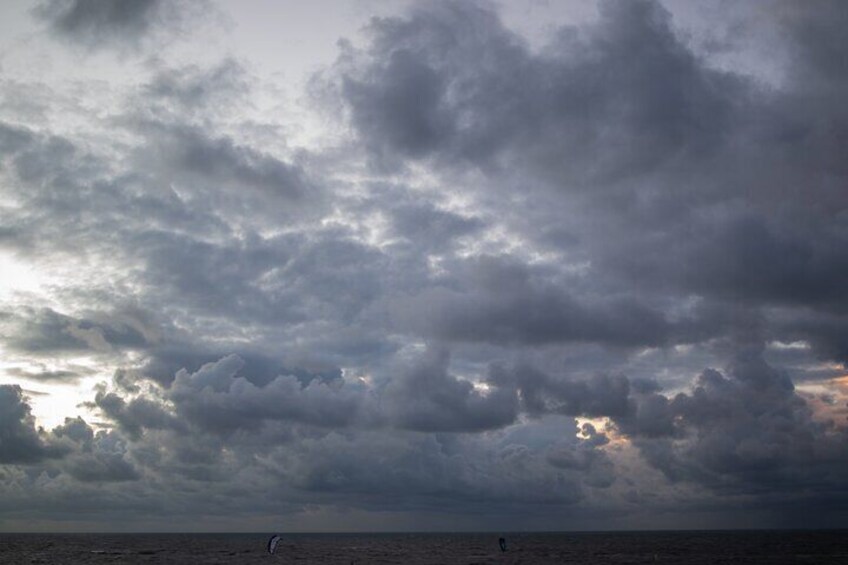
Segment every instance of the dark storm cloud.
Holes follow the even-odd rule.
[[[681,393],[670,399],[653,393],[636,400],[636,410],[630,416],[616,420],[621,430],[632,435],[646,459],[674,481],[685,480],[699,482],[721,491],[776,493],[785,488],[836,489],[843,483],[839,470],[848,462],[848,451],[845,447],[845,425],[815,417],[809,404],[798,394],[786,373],[769,365],[763,358],[761,348],[751,347],[739,351],[725,373],[709,368],[698,376],[691,393]]]
[[[805,310],[799,311],[791,310],[779,312],[774,315],[774,325],[780,328],[792,339],[798,340],[809,339],[818,354],[823,358],[836,360],[844,365],[848,360],[848,320],[848,316],[832,313],[821,314],[815,311]]]
[[[814,92],[823,86],[842,88],[848,86],[848,66],[843,56],[848,49],[848,43],[840,31],[848,19],[848,15],[843,4],[837,0],[821,0],[812,7],[800,6],[784,3],[783,10],[778,17],[778,24],[783,32],[788,32],[791,42],[788,47],[796,56],[789,59],[792,71],[801,79],[792,84],[800,89]],[[840,111],[839,107],[830,107],[830,111]]]
[[[92,312],[93,318],[68,316],[47,308],[37,309],[23,308],[9,315],[3,324],[7,327],[1,332],[7,345],[18,351],[38,355],[50,355],[64,351],[84,350],[106,352],[115,348],[140,349],[148,345],[148,337],[132,324],[118,317],[110,319],[108,314],[100,315],[96,312]]]
[[[445,3],[415,10],[408,18],[375,19],[370,26],[371,44],[362,51],[350,50],[340,61],[340,95],[350,112],[351,124],[379,165],[434,161],[450,183],[450,171],[479,170],[489,179],[483,198],[527,239],[592,262],[588,273],[598,289],[623,297],[597,312],[585,295],[564,293],[561,288],[523,290],[519,302],[499,293],[466,295],[431,288],[412,309],[419,330],[456,339],[523,342],[585,338],[611,343],[652,345],[709,339],[733,327],[733,302],[755,309],[782,305],[818,309],[822,316],[845,307],[840,295],[848,272],[845,220],[836,213],[846,205],[845,192],[836,189],[846,172],[836,156],[844,145],[844,115],[832,94],[844,84],[844,72],[813,81],[803,73],[824,77],[821,68],[839,69],[840,40],[835,30],[845,10],[825,3],[832,20],[807,7],[787,7],[777,21],[791,32],[792,72],[781,89],[767,89],[747,77],[709,67],[680,40],[666,11],[654,2],[601,2],[598,20],[580,28],[562,28],[553,42],[534,53],[486,7],[469,3]],[[672,325],[668,313],[645,306],[657,292],[682,299],[702,298],[701,317]],[[427,321],[425,303],[435,303],[433,322]],[[511,198],[516,208],[508,209],[499,199]],[[566,239],[546,235],[561,232],[567,225]],[[813,42],[811,28],[822,34]]]
[[[385,435],[370,433],[351,437],[334,434],[309,446],[294,468],[296,484],[305,491],[329,494],[333,497],[368,495],[364,500],[366,507],[381,509],[398,508],[424,510],[436,504],[450,512],[464,507],[480,514],[514,504],[574,504],[584,496],[579,483],[571,476],[551,465],[543,454],[519,444],[504,443],[487,448],[472,441],[447,440],[429,435]],[[375,457],[387,463],[376,468],[370,463]],[[435,502],[446,495],[452,498],[452,502]]]
[[[109,45],[124,45],[135,47],[147,36],[161,26],[175,25],[173,19],[179,15],[175,3],[171,6],[159,0],[47,0],[40,3],[33,11],[35,15],[48,23],[51,30],[59,36],[90,49],[94,49]]]
[[[490,375],[490,382],[503,386],[511,384],[519,392],[522,409],[531,415],[538,416],[549,413],[554,413],[572,416],[607,417],[623,416],[628,413],[629,380],[623,376],[595,375],[585,380],[578,380],[551,376],[529,365],[520,365],[513,367],[505,367],[494,365]]]
[[[676,283],[679,288],[724,300],[741,300],[750,306],[770,304],[810,306],[825,309],[845,309],[840,292],[848,280],[848,255],[845,251],[845,230],[825,226],[812,227],[796,230],[787,225],[779,225],[769,218],[748,216],[735,219],[714,219],[707,224],[702,222],[685,242],[671,241],[678,233],[670,232],[663,238],[667,245],[662,252],[641,253],[625,244],[611,259],[609,267],[639,280],[664,279],[665,283]]]
[[[414,297],[401,299],[391,305],[401,327],[410,327],[424,334],[451,341],[483,341],[493,343],[539,344],[574,341],[593,341],[622,346],[659,345],[668,340],[672,328],[661,312],[656,311],[629,297],[599,300],[570,296],[565,284],[546,281],[544,272],[536,274],[521,263],[500,258],[483,256],[456,266],[457,280],[447,280],[445,286],[432,286]]]
[[[111,431],[99,431],[95,433],[85,421],[78,417],[76,419],[66,418],[65,423],[53,429],[52,433],[64,446],[73,445],[69,455],[61,462],[60,467],[78,481],[99,483],[138,480],[140,476],[134,466],[127,458],[126,443],[122,437]]]
[[[14,349],[30,353],[44,352],[50,354],[60,351],[88,349],[88,345],[82,335],[75,335],[68,330],[73,327],[76,320],[47,308],[40,310],[26,310],[10,315],[6,322],[10,327],[4,331],[4,338],[7,344]]]
[[[33,463],[52,455],[56,455],[55,451],[45,444],[42,434],[36,428],[29,404],[22,394],[21,387],[14,385],[0,385],[0,464]]]
[[[548,461],[555,467],[566,469],[573,469],[581,472],[587,485],[597,488],[608,488],[616,481],[616,475],[614,465],[603,451],[595,449],[592,444],[587,442],[577,448],[565,449],[553,449],[548,455]],[[593,441],[598,442],[596,436],[606,437],[601,434],[597,434],[590,424],[586,424],[589,428],[587,434]]]
[[[402,428],[427,432],[450,431],[477,431],[502,427],[514,422],[517,415],[518,401],[514,388],[495,386],[485,392],[476,391],[470,382],[457,379],[448,372],[449,354],[445,351],[433,350],[427,352],[416,364],[406,369],[403,374],[396,376],[386,387],[381,400],[381,405],[387,412],[389,418]]]
[[[410,197],[408,202],[402,201],[388,210],[391,226],[390,236],[401,237],[412,246],[414,253],[420,253],[426,250],[439,251],[456,244],[460,238],[472,237],[480,232],[485,223],[477,218],[463,216],[436,208],[432,204],[415,201]]]
[[[137,439],[140,435],[143,429],[175,429],[179,430],[183,428],[179,420],[169,413],[158,403],[143,397],[134,398],[128,402],[117,394],[99,391],[95,397],[94,405],[101,410],[105,417],[117,423],[121,430],[130,438]]]
[[[396,428],[421,432],[468,432],[500,429],[515,423],[521,412],[537,417],[553,414],[568,416],[629,418],[634,411],[633,396],[647,389],[640,381],[632,394],[629,380],[623,376],[595,375],[587,379],[548,375],[529,365],[510,367],[493,366],[479,385],[450,373],[450,355],[445,349],[431,348],[415,359],[392,367],[385,383],[358,383],[339,377],[328,379],[322,375],[279,375],[269,380],[253,378],[240,357],[232,355],[204,365],[194,372],[181,369],[167,388],[155,389],[152,397],[139,396],[127,401],[124,394],[138,392],[138,384],[132,390],[122,385],[114,392],[99,391],[94,404],[108,420],[113,421],[132,437],[138,437],[144,429],[178,429],[182,421],[191,423],[197,431],[229,434],[239,430],[258,430],[270,422],[287,422],[322,428]],[[600,446],[606,442],[590,425],[585,431],[589,445]]]
[[[101,431],[96,433],[81,419],[66,418],[65,424],[55,428],[49,433],[36,427],[27,400],[18,386],[0,385],[0,465],[25,465],[35,469],[40,463],[54,471],[64,471],[80,481],[93,482],[134,480],[140,477],[126,458],[126,442],[114,433]]]
[[[616,416],[615,421],[620,431],[631,437],[646,438],[665,438],[678,436],[681,432],[680,428],[675,420],[677,414],[671,405],[672,403],[666,395],[651,391],[641,394],[636,394],[628,400],[627,411]]]
[[[280,421],[332,428],[381,427],[386,426],[426,432],[464,432],[500,428],[513,423],[517,414],[517,400],[514,388],[493,387],[485,392],[476,391],[472,384],[448,373],[447,352],[428,352],[414,364],[398,368],[399,373],[383,387],[373,390],[338,379],[330,380],[282,375],[257,386],[249,376],[242,376],[245,361],[234,355],[203,366],[196,372],[180,371],[167,393],[167,398],[174,404],[178,418],[184,418],[204,430],[226,433],[241,429],[258,429],[267,422]],[[98,396],[98,404],[106,416],[120,422],[128,406],[117,394]]]
[[[586,476],[588,468],[605,468],[603,455],[589,452],[602,441],[575,439],[567,420],[538,425],[550,436],[532,448],[522,444],[521,438],[507,434],[492,444],[472,434],[448,435],[393,431],[378,428],[341,430],[326,428],[323,422],[299,417],[292,404],[297,402],[300,415],[321,405],[338,412],[342,407],[329,395],[344,396],[344,390],[310,392],[310,385],[300,390],[283,385],[282,379],[261,389],[261,397],[245,382],[231,377],[238,359],[224,359],[178,381],[179,392],[165,394],[175,405],[178,413],[193,404],[215,402],[220,416],[218,421],[188,418],[193,434],[171,434],[165,427],[151,437],[149,429],[135,440],[131,450],[136,461],[156,473],[167,469],[193,480],[214,481],[224,478],[220,473],[228,465],[220,460],[229,449],[238,453],[241,473],[254,474],[253,481],[273,480],[268,492],[285,492],[286,499],[297,500],[305,497],[334,504],[342,499],[372,509],[398,509],[398,496],[402,496],[401,507],[411,509],[428,507],[448,493],[457,501],[447,506],[474,504],[483,510],[491,504],[525,504],[547,500],[567,505],[583,498],[581,483],[594,488],[608,486],[607,478],[601,481]],[[574,451],[574,457],[593,462],[576,466],[551,464],[553,449],[561,460]],[[213,440],[222,430],[220,426],[231,426],[240,421],[240,430],[231,427],[232,441]],[[254,412],[233,412],[245,399]],[[258,468],[252,468],[251,460],[259,462]],[[249,430],[243,426],[252,420],[253,424]],[[374,468],[373,460],[385,462]],[[377,405],[362,406],[373,411]]]
[[[157,124],[148,124],[142,128],[156,144],[153,148],[156,152],[154,157],[159,165],[168,166],[174,174],[198,178],[207,183],[214,180],[215,188],[230,186],[252,188],[295,200],[302,198],[309,189],[299,170],[273,157],[246,146],[240,146],[227,137],[209,137],[208,133],[189,126],[161,126]]]
[[[600,23],[585,30],[565,29],[544,53],[536,55],[489,10],[473,3],[454,2],[417,10],[410,19],[379,19],[371,24],[372,43],[363,70],[345,75],[342,92],[350,106],[354,124],[374,151],[417,158],[432,156],[451,161],[461,159],[488,169],[509,162],[541,167],[575,181],[607,182],[651,169],[674,156],[702,153],[717,144],[729,115],[728,88],[736,90],[732,79],[703,69],[669,29],[667,13],[650,2],[603,2]]]
[[[192,306],[213,314],[232,314],[238,319],[249,319],[255,316],[266,316],[275,311],[280,312],[285,304],[276,305],[280,300],[259,291],[255,286],[257,278],[273,267],[287,263],[288,251],[284,241],[253,241],[252,245],[236,240],[226,241],[222,243],[208,242],[193,236],[160,231],[135,234],[133,243],[137,253],[143,257],[147,266],[145,277],[169,296],[183,300]]]
[[[236,353],[244,362],[244,367],[239,373],[253,383],[262,386],[281,374],[294,374],[303,382],[308,382],[314,378],[331,381],[339,377],[339,369],[329,369],[322,371],[312,371],[301,368],[289,368],[282,359],[269,355],[234,346],[215,346],[180,340],[175,337],[147,350],[144,363],[137,371],[138,376],[149,378],[163,385],[169,385],[180,370],[194,372],[204,365],[215,362],[230,353]]]
[[[180,303],[214,318],[224,327],[257,328],[278,328],[282,331],[304,330],[314,325],[331,324],[329,329],[336,330],[339,320],[351,321],[375,298],[379,284],[379,267],[385,260],[378,252],[357,242],[330,233],[309,235],[290,234],[269,238],[254,237],[226,239],[219,243],[187,235],[159,231],[135,234],[132,242],[136,255],[143,259],[146,266],[143,278],[157,289],[157,300],[166,305]],[[182,355],[170,344],[162,343],[163,357],[170,349],[176,359]],[[249,353],[250,347],[238,347]]]
[[[245,378],[236,376],[245,364],[238,356],[230,356],[216,362],[205,365],[195,373],[179,372],[167,396],[175,403],[179,416],[197,424],[203,428],[225,432],[242,428],[257,428],[266,420],[285,420],[301,422],[316,426],[345,427],[358,417],[361,406],[366,400],[360,392],[317,380],[304,385],[294,376],[280,376],[262,387],[257,387]]]
[[[198,492],[210,493],[214,485],[239,484],[263,485],[264,496],[257,499],[255,490],[236,488],[240,499],[247,496],[253,506],[281,511],[279,505],[267,505],[268,497],[280,496],[295,503],[349,504],[374,510],[425,509],[437,505],[447,511],[485,512],[494,505],[575,504],[588,495],[583,489],[607,488],[611,484],[605,456],[592,450],[605,443],[603,436],[584,426],[583,439],[575,438],[573,420],[537,420],[538,433],[522,431],[536,437],[531,448],[515,430],[486,439],[475,434],[443,435],[374,427],[378,404],[368,400],[363,390],[344,390],[342,383],[325,385],[316,380],[306,386],[284,376],[258,389],[236,374],[242,362],[231,356],[191,374],[182,371],[170,389],[145,387],[147,391],[100,391],[95,402],[106,422],[115,422],[115,429],[95,431],[81,418],[69,419],[50,433],[51,441],[62,449],[66,457],[48,467],[59,493],[65,490],[61,477],[70,477],[78,489],[91,482],[100,485],[107,500],[114,493],[109,483],[120,483],[127,507],[135,507],[138,497],[154,497],[167,507],[167,492],[149,489],[144,480],[156,477]],[[473,402],[458,413],[456,432],[479,428]],[[453,396],[461,402],[468,399],[468,390],[451,386],[427,393]],[[33,489],[34,501],[51,500],[36,484],[20,480],[20,489]],[[428,354],[405,379],[432,380],[421,375],[432,356]],[[410,423],[389,410],[385,425],[405,427]],[[356,403],[364,413],[344,424],[340,420]],[[386,391],[386,403],[398,398],[396,392]],[[59,508],[77,502],[53,499]],[[200,499],[190,503],[195,510],[206,505]],[[445,379],[445,369],[436,367],[438,379]],[[446,506],[440,500],[447,495],[454,501]],[[147,507],[143,512],[151,517],[158,512]],[[226,496],[215,505],[233,502]],[[374,468],[375,459],[385,463]]]
[[[625,417],[631,409],[629,379],[599,375],[586,380],[548,376],[528,365],[508,369],[493,367],[481,387],[450,373],[448,351],[432,348],[413,361],[396,365],[385,384],[362,385],[339,377],[329,380],[319,375],[309,377],[282,374],[259,383],[245,368],[245,361],[234,355],[204,365],[194,372],[180,370],[168,388],[156,389],[152,397],[139,396],[127,401],[122,390],[98,392],[94,404],[106,419],[113,421],[131,437],[138,438],[145,429],[179,429],[183,422],[190,423],[196,431],[229,434],[242,430],[260,431],[268,423],[285,422],[323,428],[354,429],[395,428],[423,432],[468,432],[499,429],[514,424],[521,411],[537,417],[553,414],[594,417]],[[604,444],[591,428],[586,433],[595,447]]]
[[[720,67],[694,53],[671,17],[656,1],[601,1],[597,20],[558,30],[546,45],[532,47],[503,24],[491,5],[466,2],[419,4],[405,16],[372,20],[364,49],[344,43],[340,61],[320,78],[345,110],[353,142],[309,150],[288,146],[280,124],[246,119],[258,80],[234,59],[206,67],[149,61],[132,92],[107,111],[69,116],[88,120],[89,130],[0,123],[0,186],[9,200],[0,237],[5,249],[41,268],[74,261],[83,275],[55,297],[64,307],[30,305],[16,293],[2,309],[0,327],[3,350],[33,358],[83,354],[118,368],[87,405],[100,421],[69,420],[51,432],[38,431],[20,390],[6,386],[0,441],[0,506],[12,509],[27,497],[42,508],[85,508],[106,515],[180,516],[192,521],[199,512],[284,514],[310,508],[439,512],[449,515],[624,514],[637,511],[738,510],[740,498],[777,515],[788,500],[810,509],[826,498],[844,502],[846,454],[845,395],[838,378],[848,357],[846,217],[844,11],[840,4],[793,5],[769,15],[787,59],[781,81],[770,84]],[[55,30],[89,47],[139,44],[159,27],[165,4],[49,3],[39,8]],[[74,379],[72,367],[38,373],[31,364],[7,376]]]

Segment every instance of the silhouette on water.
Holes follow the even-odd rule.
[[[275,534],[268,540],[267,545],[267,550],[269,554],[274,554],[281,539],[281,537],[279,534]]]
[[[524,533],[512,535],[512,542],[503,536],[504,547],[510,556],[500,548],[500,538],[488,533],[284,534],[270,556],[267,547],[270,535],[238,534],[0,534],[0,563],[57,565],[165,565],[178,563],[182,565],[249,565],[253,563],[268,565],[292,563],[339,565],[359,564],[410,565],[463,565],[487,563],[549,565],[615,565],[656,563],[674,565],[845,565],[848,561],[845,530],[829,531],[760,531],[612,532]]]

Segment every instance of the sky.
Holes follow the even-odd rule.
[[[624,0],[420,1],[8,0],[0,4],[0,531],[253,531],[572,530],[848,527],[848,77],[848,3],[833,1]]]

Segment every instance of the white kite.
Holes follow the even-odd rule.
[[[267,545],[267,549],[268,553],[273,555],[275,553],[277,546],[281,540],[281,536],[275,533],[269,540]]]

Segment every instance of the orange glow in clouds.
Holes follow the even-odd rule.
[[[817,384],[797,387],[798,392],[805,400],[813,412],[813,417],[817,420],[823,422],[829,422],[837,428],[848,429],[848,375],[843,375]]]

